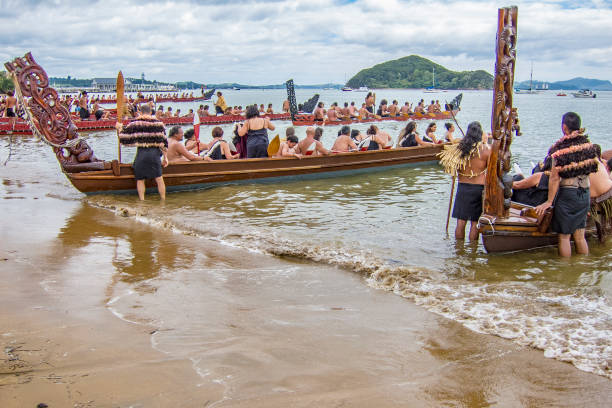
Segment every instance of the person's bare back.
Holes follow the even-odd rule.
[[[356,145],[349,135],[341,135],[337,137],[337,138],[331,150],[335,152],[347,152],[353,150],[358,150]]]
[[[458,180],[460,183],[484,185],[486,176],[486,169],[491,150],[488,144],[483,144],[479,146],[479,154],[474,152],[468,163],[464,169],[458,171]]]
[[[606,193],[612,189],[612,181],[610,178],[605,166],[599,161],[597,172],[589,174],[590,188],[590,196],[594,198],[598,197]]]

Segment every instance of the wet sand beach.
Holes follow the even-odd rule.
[[[612,401],[612,383],[605,377],[578,370],[572,365],[544,357],[543,352],[494,336],[478,334],[453,321],[430,312],[401,297],[366,285],[365,276],[346,269],[314,262],[272,256],[142,222],[128,212],[126,218],[78,199],[67,199],[46,193],[47,186],[25,183],[9,169],[3,176],[0,263],[0,340],[1,344],[0,407],[33,407],[42,402],[51,407],[284,407],[593,406],[608,406]]]

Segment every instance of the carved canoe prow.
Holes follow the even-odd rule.
[[[24,57],[19,57],[10,62],[5,63],[6,70],[12,75],[18,100],[26,112],[27,120],[35,133],[44,141],[51,145],[62,168],[66,171],[80,169],[86,170],[104,168],[104,163],[95,157],[93,151],[86,141],[79,138],[77,128],[73,123],[68,109],[60,103],[57,92],[49,86],[48,76],[42,67],[36,63],[32,55],[28,52]],[[24,98],[29,98],[26,103]]]

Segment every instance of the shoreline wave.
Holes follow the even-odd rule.
[[[277,232],[242,226],[230,228],[195,222],[186,223],[184,219],[193,219],[182,213],[180,217],[158,213],[153,209],[101,203],[89,200],[88,204],[172,232],[207,239],[232,247],[279,257],[287,257],[331,265],[362,274],[370,287],[388,291],[408,299],[430,311],[454,321],[475,332],[493,335],[513,341],[517,344],[542,350],[546,357],[573,364],[576,368],[612,379],[612,308],[601,293],[587,289],[549,287],[541,282],[505,282],[484,284],[446,275],[439,271],[402,264],[392,264],[377,257],[370,251],[349,249],[337,244],[314,244],[281,236]]]

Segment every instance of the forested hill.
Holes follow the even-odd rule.
[[[352,88],[357,88],[364,86],[371,88],[426,88],[432,86],[432,69],[435,69],[435,87],[445,89],[490,89],[493,85],[493,76],[483,70],[455,72],[448,69],[425,58],[416,55],[412,55],[395,60],[385,62],[362,70],[348,81],[346,85]]]

